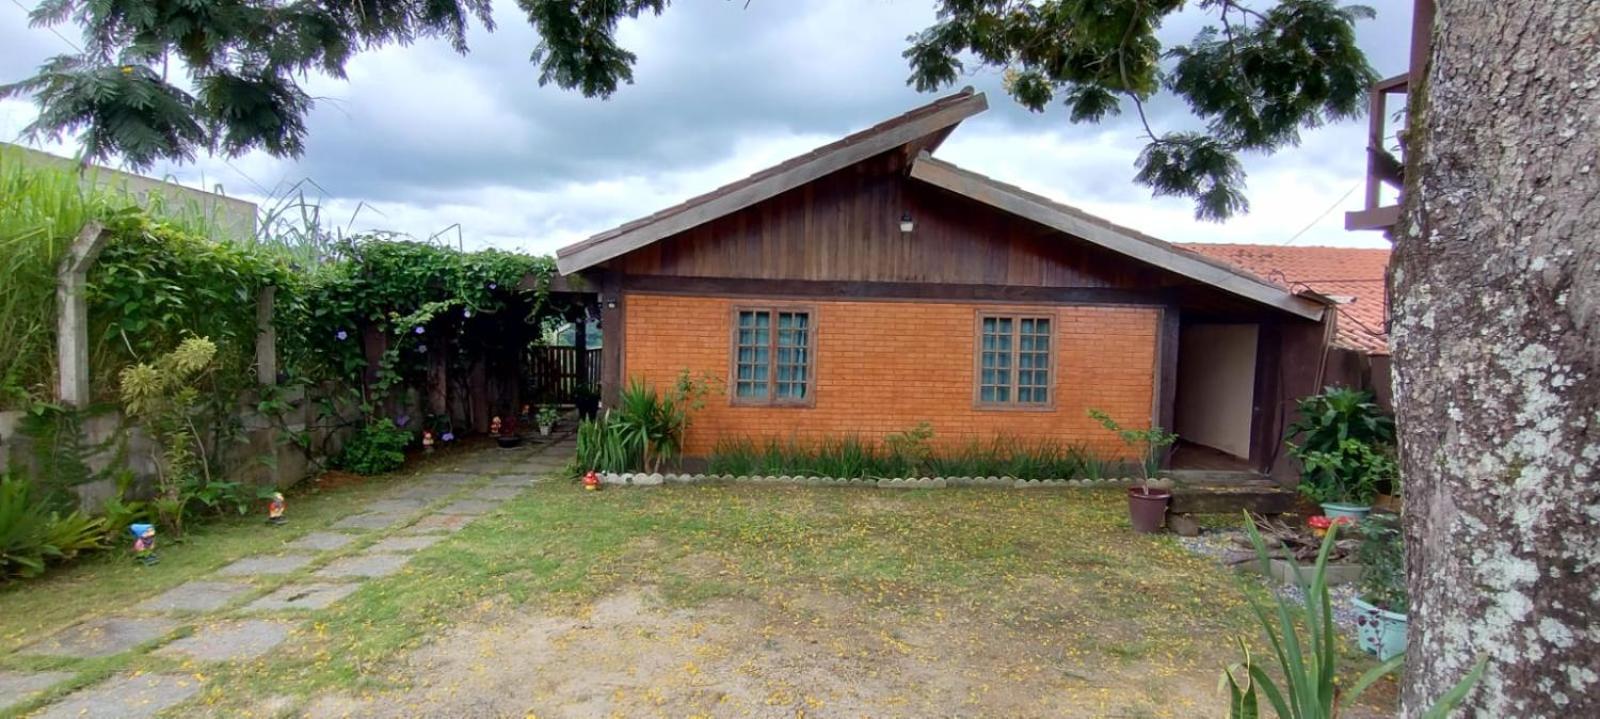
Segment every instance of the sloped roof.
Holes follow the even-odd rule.
[[[1326,305],[1318,299],[1299,295],[1278,284],[1271,283],[1230,263],[1218,261],[1072,207],[940,160],[923,152],[911,167],[911,177],[1009,213],[1041,224],[1167,271],[1213,286],[1223,291],[1312,320],[1320,320]]]
[[[1307,289],[1339,301],[1336,344],[1377,354],[1387,354],[1387,296],[1385,285],[1390,253],[1388,249],[1346,248],[1341,247],[1187,243],[1183,248],[1236,266],[1290,290]]]
[[[938,146],[948,131],[965,119],[987,109],[986,97],[967,86],[962,90],[734,182],[558,250],[556,263],[562,275],[579,271],[751,205],[868,158],[927,137],[925,148]]]

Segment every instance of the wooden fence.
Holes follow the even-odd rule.
[[[584,361],[580,372],[579,351],[575,347],[554,346],[529,348],[527,380],[529,393],[541,402],[572,403],[576,388],[586,384],[598,390],[601,379],[601,349],[584,349]]]

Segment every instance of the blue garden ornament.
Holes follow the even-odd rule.
[[[144,523],[129,524],[130,534],[134,537],[133,550],[135,557],[146,566],[155,564],[160,560],[155,551],[155,529],[153,525]]]

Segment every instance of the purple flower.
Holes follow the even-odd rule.
[[[454,440],[454,436],[452,432],[446,432],[441,435],[442,441],[446,442],[450,442]]]
[[[469,318],[472,317],[472,312],[470,308],[466,309],[463,309],[463,317]]]
[[[424,334],[425,330],[424,326],[415,326],[413,332],[418,335]]]
[[[395,418],[395,425],[398,427],[404,427],[408,423],[410,418],[409,415],[401,415]]]
[[[487,286],[489,290],[494,290],[498,289],[497,283],[493,282],[489,282]]]
[[[423,353],[427,352],[427,345],[417,345],[418,352]]]
[[[345,330],[341,329],[336,332],[335,336],[338,341],[346,341],[349,336]]]

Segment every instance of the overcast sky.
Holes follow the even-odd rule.
[[[635,81],[604,101],[539,85],[527,55],[537,40],[512,2],[497,3],[497,32],[473,32],[471,54],[461,58],[440,41],[365,53],[350,63],[348,81],[314,77],[305,86],[319,101],[308,122],[310,137],[303,158],[282,161],[262,154],[161,167],[152,173],[265,203],[307,177],[326,191],[321,203],[342,227],[397,230],[424,238],[459,224],[465,244],[545,252],[726,183],[933,99],[906,86],[905,37],[934,21],[931,0],[712,0],[679,0],[663,15],[624,23],[620,41],[639,56]],[[964,122],[937,156],[1171,241],[1386,246],[1379,234],[1343,231],[1343,212],[1361,204],[1365,120],[1306,131],[1302,144],[1271,157],[1248,157],[1250,214],[1222,224],[1196,222],[1188,199],[1154,199],[1131,180],[1142,139],[1133,117],[1114,118],[1099,125],[1071,125],[1059,107],[1038,115],[1019,109],[1001,89],[998,73],[980,70],[962,81],[988,93],[991,110]],[[0,83],[19,80],[79,38],[75,27],[30,28],[21,8],[0,2]],[[1382,77],[1406,69],[1410,0],[1369,0],[1380,16],[1359,26],[1361,44]],[[30,102],[0,101],[0,138],[14,140],[36,112]],[[1191,7],[1162,28],[1166,42],[1187,41],[1206,20]],[[1190,121],[1175,103],[1159,103],[1151,119],[1159,131]],[[68,143],[41,148],[71,155],[77,148]]]

